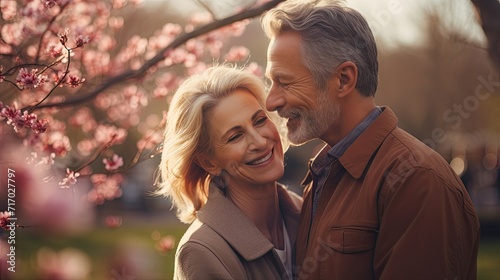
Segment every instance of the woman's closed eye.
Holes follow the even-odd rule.
[[[232,135],[228,138],[227,143],[228,141],[228,143],[237,141],[237,140],[241,138],[242,134],[243,133],[236,133]]]
[[[262,125],[266,123],[268,119],[267,116],[262,116],[264,117],[260,117],[255,120],[254,125],[254,126],[258,126]]]

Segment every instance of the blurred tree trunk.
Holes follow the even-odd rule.
[[[475,6],[479,14],[480,20],[481,25],[486,36],[488,41],[488,50],[495,67],[500,71],[500,0],[471,0]]]

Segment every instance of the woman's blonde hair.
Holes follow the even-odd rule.
[[[190,223],[196,218],[196,212],[206,203],[208,192],[208,186],[212,176],[195,162],[196,156],[202,154],[211,155],[213,150],[206,121],[212,108],[222,99],[238,89],[245,89],[254,95],[262,107],[265,108],[265,87],[261,79],[254,75],[241,69],[226,65],[217,65],[209,68],[202,73],[191,76],[184,81],[177,90],[170,104],[164,138],[163,149],[159,171],[160,178],[159,187],[156,193],[170,198],[177,209],[177,216],[183,223]],[[284,125],[277,125],[281,133]],[[273,120],[280,122],[279,118],[272,116]]]

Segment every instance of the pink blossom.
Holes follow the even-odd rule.
[[[118,169],[119,167],[123,166],[123,158],[119,156],[116,154],[114,154],[111,159],[105,158],[103,160],[104,165],[105,163],[105,169],[108,171],[114,171]]]
[[[95,174],[90,177],[93,187],[87,195],[88,200],[96,204],[101,204],[108,200],[112,200],[121,196],[122,192],[120,185],[122,183],[123,179],[122,175],[118,174],[115,174],[108,176],[104,174]]]
[[[23,23],[21,22],[14,22],[14,23],[2,25],[4,26],[1,29],[1,36],[4,42],[11,45],[16,46],[20,45],[23,41],[24,36],[23,35],[22,31]],[[1,3],[7,2],[5,1],[1,1]],[[9,2],[11,1],[6,1]]]
[[[48,121],[46,120],[34,120],[36,121],[32,122],[31,127],[32,131],[36,134],[38,134],[46,132],[48,127]]]
[[[228,62],[235,62],[243,60],[248,58],[250,52],[248,49],[248,48],[242,46],[238,46],[236,47],[232,47],[226,55],[225,58]]]
[[[48,8],[51,8],[58,4],[58,1],[56,0],[41,0],[44,6]]]
[[[192,39],[187,42],[186,43],[185,47],[188,52],[193,55],[194,55],[194,58],[197,59],[201,57],[204,53],[204,47],[203,43],[198,40],[194,39]]]
[[[16,83],[22,88],[25,89],[34,89],[38,87],[42,84],[48,79],[45,75],[38,75],[38,69],[32,69],[30,73],[26,68],[21,68],[18,75],[16,79]]]
[[[30,128],[35,134],[44,133],[47,129],[47,120],[37,120],[37,117],[34,113],[30,114],[26,111],[22,112],[14,107],[5,106],[1,103],[0,110],[0,118],[6,119],[7,124],[12,125],[17,133],[24,128]]]
[[[49,43],[46,49],[46,53],[49,53],[52,58],[59,58],[62,54],[63,56],[63,49],[61,45],[59,44],[56,45],[56,44],[51,43],[50,45]]]
[[[116,45],[116,40],[110,36],[105,35],[100,38],[100,40],[98,40],[98,44],[97,46],[100,51],[106,52],[112,50]]]
[[[168,55],[165,59],[164,62],[166,66],[169,66],[184,63],[186,60],[187,55],[188,57],[189,51],[188,53],[185,49],[179,48],[176,49],[168,53]]]
[[[65,28],[63,32],[59,33],[58,34],[59,39],[62,45],[66,45],[66,43],[68,40],[69,28]]]
[[[82,47],[84,47],[84,45],[89,43],[90,39],[89,40],[89,36],[83,35],[77,35],[75,39],[75,44],[77,48]]]
[[[125,105],[130,108],[135,109],[140,106],[145,106],[148,104],[148,100],[146,95],[143,90],[134,85],[127,87],[123,93],[125,100],[121,99],[120,101],[129,101]]]
[[[191,75],[198,74],[202,72],[208,68],[208,66],[203,62],[198,62],[195,66],[190,68],[186,71],[186,75],[190,76]]]
[[[3,42],[0,42],[0,53],[7,54],[12,53],[13,51],[13,47],[10,45]]]
[[[190,19],[191,24],[192,24],[195,26],[208,23],[208,22],[212,21],[213,18],[210,13],[204,12],[197,12],[192,15]]]
[[[49,153],[54,153],[58,156],[64,156],[68,153],[67,152],[71,150],[71,145],[69,139],[63,132],[59,131],[52,131],[45,140],[44,145],[44,151],[48,152]]]
[[[74,126],[79,127],[85,132],[89,132],[95,129],[97,125],[96,121],[92,115],[92,111],[88,108],[86,107],[82,107],[84,108],[81,108],[72,115],[69,119],[69,123]]]
[[[60,183],[59,181],[59,186],[62,188],[68,188],[72,185],[76,184],[77,180],[77,179],[80,175],[78,172],[70,171],[68,167],[66,170],[66,176]]]
[[[4,230],[8,230],[9,221],[11,216],[11,212],[10,212],[4,211],[6,212],[0,212],[0,228],[3,228]]]
[[[12,19],[15,17],[17,8],[17,2],[15,1],[2,1],[0,2],[1,10],[1,14],[3,19],[7,21]]]
[[[116,126],[110,125],[105,125],[101,124],[99,125],[98,125],[95,131],[95,138],[98,142],[103,143],[108,143],[112,141],[114,141],[114,143],[121,143],[127,135],[127,131],[125,129],[121,128],[117,128]]]
[[[75,76],[71,75],[68,76],[66,83],[67,84],[72,88],[78,87],[79,86],[85,82],[85,78],[79,78]]]
[[[218,57],[220,56],[220,52],[223,46],[222,38],[224,37],[224,36],[220,30],[218,31],[213,31],[208,34],[204,37],[204,41],[212,57]]]
[[[163,254],[165,254],[169,252],[175,248],[175,239],[173,236],[169,235],[163,237],[156,243],[155,247],[157,250]]]
[[[152,150],[154,149],[162,142],[163,138],[163,134],[160,132],[155,132],[147,137],[140,139],[137,143],[137,148],[140,149],[145,149]]]
[[[77,150],[83,155],[90,155],[92,152],[96,147],[96,141],[93,141],[88,139],[84,139],[77,144]]]
[[[36,166],[43,165],[50,166],[54,165],[55,161],[54,160],[56,156],[55,153],[51,153],[50,155],[42,157],[38,163],[37,162]]]
[[[110,28],[118,29],[122,28],[124,23],[124,18],[122,17],[112,17],[108,20]]]
[[[169,92],[173,91],[179,84],[181,80],[177,75],[171,72],[168,72],[156,79],[155,84],[156,82],[156,87],[153,93],[153,97],[158,98],[166,96]]]
[[[259,77],[262,77],[263,75],[263,70],[261,66],[254,62],[251,62],[245,69],[245,71],[247,71]]]
[[[0,117],[7,119],[8,124],[11,124],[9,123],[13,121],[12,120],[21,116],[21,111],[15,108],[16,107],[5,106],[4,107],[2,103],[2,107],[0,111]]]
[[[223,28],[222,31],[229,33],[230,35],[234,37],[238,37],[242,35],[244,32],[246,28],[246,24],[247,25],[251,22],[248,20],[242,20],[244,21],[239,21],[232,24]]]
[[[119,216],[113,215],[109,215],[104,218],[103,224],[107,227],[112,229],[120,227],[122,223],[122,218]]]
[[[110,54],[106,52],[97,51],[89,49],[85,51],[85,55],[82,61],[85,67],[86,73],[87,78],[100,75],[104,73],[108,73],[109,70],[111,70],[110,62],[111,62]]]

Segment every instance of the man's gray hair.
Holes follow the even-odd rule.
[[[344,5],[342,1],[322,0],[311,1],[299,0],[288,0],[264,14],[261,20],[262,28],[268,37],[272,38],[289,31],[298,32],[301,37],[301,51],[304,64],[311,72],[319,89],[326,89],[328,80],[334,73],[336,67],[346,61],[352,61],[358,67],[358,78],[356,87],[363,96],[374,96],[376,91],[378,82],[378,70],[377,49],[373,35],[367,21],[359,12]]]

